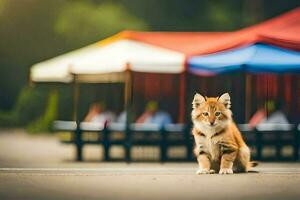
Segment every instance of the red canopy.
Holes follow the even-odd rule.
[[[233,32],[147,32],[127,31],[123,31],[115,36],[111,39],[129,39],[138,41],[165,48],[179,52],[183,53],[186,55],[191,55],[195,52],[197,52],[202,45],[204,45],[221,37],[225,37]]]
[[[184,53],[188,56],[206,54],[217,52],[237,47],[239,46],[252,44],[258,42],[263,42],[291,49],[300,50],[300,7],[276,17],[253,26],[249,27],[233,32],[143,32],[125,31],[120,33],[119,37],[135,40],[143,42]]]
[[[300,50],[300,36],[299,38],[300,30],[300,6],[299,8],[294,9],[279,16],[258,24],[241,30],[234,33],[232,36],[238,35],[244,39],[244,40],[248,39],[248,41],[257,42],[262,42],[272,44],[286,48]]]

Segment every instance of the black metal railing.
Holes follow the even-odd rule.
[[[132,161],[131,151],[134,146],[157,146],[160,150],[160,161],[164,162],[172,160],[168,155],[168,148],[176,146],[184,146],[186,150],[186,155],[180,160],[185,161],[195,160],[192,152],[193,146],[193,138],[191,132],[191,126],[184,124],[169,124],[164,126],[160,126],[155,124],[138,124],[134,123],[127,126],[125,124],[115,123],[110,123],[105,125],[98,123],[67,121],[54,121],[54,131],[64,131],[73,133],[71,138],[62,140],[63,143],[73,144],[76,145],[76,160],[80,161],[84,159],[82,153],[85,145],[93,144],[102,145],[104,150],[103,153],[103,157],[105,161],[109,161],[113,160],[110,155],[110,150],[113,145],[121,145],[125,150],[125,155],[123,160],[130,162]],[[299,159],[299,143],[300,125],[288,124],[262,124],[254,128],[249,128],[248,124],[239,124],[238,126],[244,137],[247,144],[256,151],[252,159],[259,160],[293,160],[295,161]],[[282,154],[282,151],[285,146],[291,146],[293,150],[292,154],[288,158]],[[266,148],[271,148],[275,147],[275,155],[268,157],[264,156],[263,151]],[[85,137],[85,133],[92,133],[90,132],[96,133],[97,137]],[[119,137],[114,137],[115,134]]]

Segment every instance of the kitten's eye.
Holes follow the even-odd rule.
[[[215,116],[220,116],[221,112],[215,112]]]
[[[208,116],[210,114],[207,112],[203,112],[203,114],[202,112],[203,116]]]

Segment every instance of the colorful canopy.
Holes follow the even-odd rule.
[[[289,49],[300,50],[300,36],[299,38],[300,30],[300,7],[297,8],[263,23],[257,25],[244,30],[245,32],[250,31],[258,34],[258,41],[275,45]]]
[[[160,73],[180,73],[185,71],[185,63],[187,56],[192,51],[206,41],[215,38],[220,37],[221,33],[163,33],[133,32],[125,31],[92,45],[83,48],[34,65],[31,69],[31,80],[35,82],[71,82],[76,74],[76,80],[83,82],[109,82],[122,81],[123,78],[121,73],[127,70],[139,72]],[[139,40],[143,34],[145,41]],[[149,37],[152,35],[152,39]],[[151,40],[153,44],[149,41]]]
[[[105,45],[98,43],[52,59],[35,65],[31,68],[31,80],[38,82],[71,82],[73,79],[73,74],[78,75],[78,79],[86,82],[91,81],[113,81],[122,81],[122,77],[119,73],[129,70],[140,72],[173,73],[181,73],[184,69],[184,62],[185,58],[184,54],[139,42],[123,39],[114,41],[109,44]],[[102,76],[94,77],[98,74],[106,74],[106,76]],[[89,77],[86,75],[92,75]]]
[[[300,36],[299,38],[300,30],[300,7],[297,8],[278,16],[271,19],[255,25],[236,31],[213,40],[207,42],[200,46],[192,52],[192,55],[200,55],[214,53],[242,46],[253,44],[258,42],[271,44],[285,48],[297,50],[300,51]]]
[[[300,50],[300,39],[299,35],[300,31],[300,7],[292,10],[281,15],[257,24],[234,32],[218,32],[213,33],[209,32],[195,33],[173,32],[141,32],[125,31],[121,33],[122,37],[129,39],[146,43],[181,52],[188,56],[199,55],[214,53],[238,47],[253,44],[258,42],[271,44],[285,48],[297,50]]]
[[[300,52],[285,49],[265,44],[255,44],[248,46],[244,47],[213,54],[205,56],[196,56],[191,58],[188,62],[188,70],[194,74],[207,75],[212,75],[221,73],[225,73],[239,71],[244,71],[253,73],[266,72],[300,72]]]
[[[124,31],[100,42],[32,66],[30,76],[32,81],[37,82],[70,82],[74,80],[74,74],[76,75],[76,79],[83,82],[122,81],[122,73],[127,70],[140,72],[161,73],[180,73],[186,71],[187,67],[186,62],[193,56],[204,55],[223,51],[253,44],[260,42],[271,44],[290,49],[300,50],[300,7],[282,15],[253,26],[234,32],[220,33],[202,32],[142,32]],[[209,70],[205,69],[201,74],[221,73],[222,69]],[[264,68],[268,71],[273,71],[268,68]],[[196,70],[199,73],[200,68]]]

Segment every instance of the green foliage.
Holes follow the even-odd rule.
[[[0,45],[0,90],[2,95],[0,99],[0,110],[9,110],[13,108],[22,89],[27,84],[28,80],[29,68],[35,63],[58,55],[70,49],[64,43],[64,41],[57,37],[53,30],[54,20],[60,7],[64,4],[64,0],[53,0],[49,1],[45,0],[0,0],[3,4],[3,9],[0,15],[0,36],[1,40]]]
[[[5,7],[5,2],[6,4],[5,0],[0,0],[0,19],[2,14],[2,13]]]
[[[96,41],[102,38],[109,36],[125,29],[138,30],[144,30],[148,27],[142,20],[134,16],[125,9],[122,5],[114,3],[103,3],[98,5],[93,3],[89,1],[76,1],[65,5],[61,10],[54,27],[55,31],[67,41],[71,44],[86,44],[92,41]]]
[[[5,111],[0,111],[0,127],[9,127],[16,126],[17,124],[18,113],[17,112],[13,110],[14,111],[10,111],[4,112]]]
[[[51,126],[54,120],[57,119],[58,113],[58,91],[56,90],[52,90],[50,93],[46,109],[45,113],[40,117],[39,118],[28,125],[27,130],[32,133],[45,132],[49,132],[47,131],[51,130]]]
[[[224,5],[219,2],[215,2],[214,4],[210,4],[208,7],[208,16],[210,20],[214,25],[215,26],[211,28],[217,31],[220,30],[233,30],[235,27],[236,29],[237,24],[240,24],[239,21],[238,13],[226,8],[226,4]]]
[[[47,97],[48,89],[43,87],[35,88],[34,88],[27,87],[23,88],[19,96],[14,108],[10,111],[4,112],[0,112],[0,125],[1,127],[6,126],[23,126],[30,122],[32,120],[40,116],[45,106],[46,99]]]

